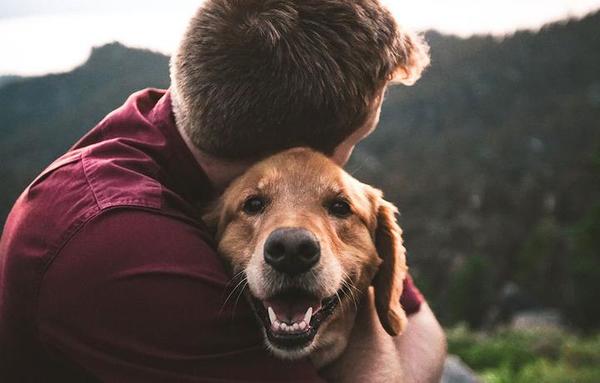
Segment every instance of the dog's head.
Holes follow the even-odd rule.
[[[255,165],[230,185],[218,202],[205,217],[206,222],[215,228],[219,252],[231,265],[233,273],[246,277],[250,301],[263,324],[267,345],[277,355],[286,359],[306,356],[316,349],[327,347],[338,354],[344,348],[347,334],[340,334],[341,323],[348,321],[360,296],[373,284],[377,312],[382,325],[389,334],[396,335],[402,331],[406,319],[399,302],[406,268],[400,228],[396,224],[394,206],[383,199],[380,191],[359,182],[326,157],[308,149],[290,149]]]

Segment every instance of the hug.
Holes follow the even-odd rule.
[[[22,193],[8,217],[0,244],[0,381],[5,382],[322,382],[433,382],[439,379],[445,354],[445,335],[410,277],[395,208],[375,187],[361,183],[342,170],[356,145],[376,128],[386,88],[395,84],[413,85],[429,63],[428,46],[420,37],[401,28],[387,9],[376,0],[206,0],[193,17],[171,62],[171,86],[168,90],[148,89],[135,93],[39,175]]]

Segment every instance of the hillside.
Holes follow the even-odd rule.
[[[362,145],[355,158],[356,174],[382,187],[390,198],[399,204],[411,259],[419,274],[418,279],[448,323],[466,318],[475,327],[484,324],[495,303],[501,300],[501,290],[509,280],[518,284],[532,303],[557,308],[568,314],[568,319],[582,326],[598,325],[599,311],[583,313],[578,305],[595,305],[600,278],[599,248],[597,238],[588,257],[581,248],[582,236],[599,237],[600,167],[600,17],[598,13],[582,20],[548,26],[538,33],[520,32],[503,40],[488,37],[458,38],[429,34],[433,66],[413,88],[396,88],[389,93],[379,130]]]
[[[0,76],[0,87],[11,82],[13,82],[21,78],[18,76],[6,75],[8,76]]]
[[[464,320],[476,328],[503,316],[503,288],[512,281],[531,304],[560,309],[572,324],[586,329],[599,325],[598,294],[600,268],[600,77],[600,12],[581,20],[548,26],[539,32],[519,32],[502,40],[490,37],[457,38],[432,32],[427,35],[432,48],[432,66],[414,88],[398,87],[388,92],[379,129],[358,149],[348,170],[383,189],[389,199],[399,204],[413,275],[446,324]],[[116,43],[94,49],[88,61],[72,72],[9,82],[0,88],[0,221],[4,220],[12,202],[37,173],[137,89],[168,86],[168,58],[153,52],[131,49]]]
[[[169,83],[168,72],[168,58],[150,51],[130,49],[118,43],[113,43],[93,50],[87,62],[72,72],[24,79],[8,83],[0,88],[0,178],[3,182],[0,186],[0,221],[3,223],[13,201],[36,174],[67,149],[108,113],[123,103],[131,92],[147,87],[167,87]]]

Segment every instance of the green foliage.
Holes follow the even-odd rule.
[[[493,337],[482,334],[471,333],[465,328],[458,327],[448,333],[449,347],[449,352],[459,355],[470,367],[478,371],[483,371],[499,367],[514,370],[518,370],[535,359],[530,349],[531,343],[531,339],[526,334],[516,333],[500,333]]]
[[[561,291],[556,291],[556,285],[562,271],[563,257],[564,249],[561,249],[564,238],[559,224],[554,216],[546,216],[541,219],[532,229],[529,235],[521,249],[518,253],[514,263],[515,267],[514,280],[523,288],[530,293],[536,296],[540,302],[546,305],[552,305],[555,301],[555,295]]]
[[[600,334],[590,338],[577,336],[558,330],[553,330],[522,332],[505,330],[494,333],[477,333],[468,331],[465,327],[457,327],[448,331],[449,352],[458,355],[488,383],[595,383],[600,381]]]
[[[600,369],[594,366],[589,366],[579,369],[574,368],[568,364],[560,363],[556,364],[546,360],[542,359],[525,367],[517,376],[515,381],[518,383],[537,382],[554,383],[592,383],[600,381]]]
[[[600,283],[600,201],[598,201],[577,224],[573,226],[569,233],[569,238],[574,249],[570,252],[571,258],[567,268],[568,278],[568,288],[565,297],[567,317],[584,328],[593,328],[598,326],[600,322],[600,291],[597,287]]]
[[[449,321],[454,322],[466,321],[473,327],[477,327],[482,324],[482,313],[487,307],[488,303],[493,297],[493,293],[490,288],[491,287],[490,280],[493,276],[489,260],[483,257],[473,256],[465,260],[464,264],[456,271],[449,283],[447,299],[449,304],[448,315]]]

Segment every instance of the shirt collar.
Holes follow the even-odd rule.
[[[211,183],[203,169],[198,163],[190,150],[187,146],[177,128],[173,112],[171,92],[167,90],[157,103],[154,108],[151,118],[152,122],[163,132],[169,144],[169,152],[166,167],[174,188],[187,200],[196,205],[204,205],[209,201],[216,197],[216,193],[212,187]]]

